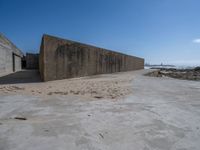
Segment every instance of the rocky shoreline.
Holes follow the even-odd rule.
[[[200,67],[197,67],[193,69],[183,69],[167,68],[150,68],[153,69],[158,69],[154,71],[147,74],[146,74],[147,76],[158,77],[170,77],[178,79],[189,80],[200,81]]]

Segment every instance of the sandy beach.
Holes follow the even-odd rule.
[[[133,70],[132,72],[129,72],[129,74],[125,73],[118,73],[106,75],[107,74],[101,75],[97,75],[85,77],[68,79],[52,81],[48,82],[29,83],[9,84],[0,84],[0,94],[9,94],[13,95],[18,94],[22,94],[33,95],[42,97],[54,95],[74,95],[82,97],[90,98],[103,99],[101,98],[114,99],[119,99],[130,94],[132,90],[132,81],[134,78]]]

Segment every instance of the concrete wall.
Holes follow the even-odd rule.
[[[21,60],[22,58],[20,56],[14,55],[14,72],[20,71],[22,69],[22,65],[21,62],[22,64]]]
[[[70,78],[77,77],[107,73],[111,73],[125,71],[135,70],[144,68],[144,59],[115,52],[108,50],[80,43],[62,39],[54,37],[47,35],[43,35],[42,42],[40,52],[40,68],[41,78],[45,81],[60,79]]]
[[[39,69],[39,54],[26,53],[26,69]]]
[[[5,74],[11,72],[12,72],[13,67],[12,64],[12,52],[8,50],[4,47],[0,45],[0,76],[1,74]]]
[[[21,58],[23,55],[23,53],[10,41],[3,35],[0,32],[0,75],[8,74],[13,72],[14,70],[17,71],[21,70]]]

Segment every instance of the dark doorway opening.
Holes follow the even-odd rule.
[[[13,66],[13,72],[15,72],[15,55],[16,54],[12,53],[12,58],[13,64],[12,62]]]
[[[26,57],[24,56],[23,55],[21,63],[22,67],[22,69],[26,69]]]

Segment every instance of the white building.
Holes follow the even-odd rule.
[[[9,40],[2,34],[0,32],[0,75],[5,74],[7,74],[15,72],[20,71],[22,67],[21,60],[23,56],[23,53]]]

